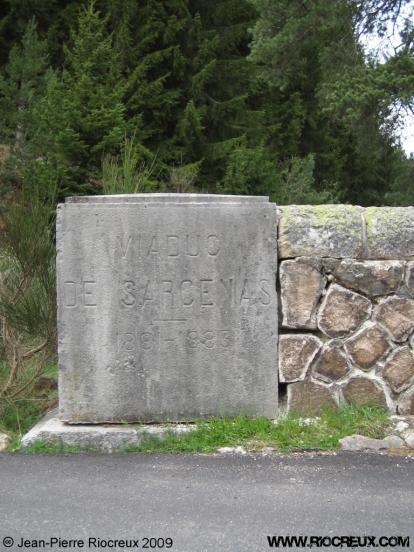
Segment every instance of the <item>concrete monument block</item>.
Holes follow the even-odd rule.
[[[275,417],[277,410],[277,317],[276,274],[277,268],[276,207],[261,197],[216,196],[187,194],[138,194],[134,195],[73,198],[58,207],[57,230],[57,249],[60,418],[70,423],[87,423],[137,421],[186,421],[201,417],[245,415]]]

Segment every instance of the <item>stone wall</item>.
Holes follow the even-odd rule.
[[[345,403],[382,405],[399,414],[414,414],[414,208],[366,208],[344,205],[328,206],[289,206],[280,208],[279,229],[279,372],[281,391],[286,391],[285,398],[288,409],[311,415],[318,413],[322,405],[334,405]]]

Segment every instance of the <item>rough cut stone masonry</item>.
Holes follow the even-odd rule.
[[[344,205],[326,206],[287,206],[279,209],[279,292],[280,296],[279,349],[279,374],[281,385],[287,388],[286,397],[287,407],[311,415],[316,415],[322,406],[344,403],[383,405],[400,414],[414,414],[414,208],[366,208]]]

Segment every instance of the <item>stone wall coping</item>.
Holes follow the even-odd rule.
[[[279,216],[278,233],[279,260],[303,256],[363,259],[414,259],[414,207],[363,207],[345,204],[333,204],[329,205],[300,205],[278,206]]]

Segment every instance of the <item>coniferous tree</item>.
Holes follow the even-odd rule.
[[[0,79],[0,116],[2,123],[0,130],[0,140],[15,148],[23,148],[30,139],[34,131],[33,107],[45,93],[49,76],[49,62],[46,42],[39,39],[36,28],[36,23],[33,18],[28,24],[21,44],[17,44],[11,49],[8,62]]]
[[[64,177],[63,187],[72,193],[84,190],[93,191],[99,183],[102,159],[105,154],[115,154],[119,152],[126,130],[123,100],[124,86],[120,76],[120,69],[116,53],[112,44],[111,36],[107,34],[104,21],[92,3],[81,13],[76,30],[72,31],[70,44],[65,47],[65,66],[61,75],[55,75],[49,84],[47,96],[38,112],[39,139],[43,141],[48,159],[61,166]]]
[[[160,0],[151,0],[143,4],[130,0],[121,2],[115,0],[109,2],[110,21],[114,30],[115,44],[123,61],[123,73],[126,83],[125,100],[127,117],[131,126],[135,126],[146,147],[154,153],[165,177],[169,174],[170,167],[176,163],[188,163],[199,160],[193,157],[200,153],[200,133],[201,125],[200,116],[191,104],[190,84],[193,60],[197,53],[199,40],[200,22],[192,16],[188,8],[188,0],[176,0],[167,3]]]
[[[362,204],[379,203],[390,185],[390,167],[394,162],[392,133],[387,132],[384,115],[380,113],[376,102],[366,102],[363,110],[355,111],[350,118],[349,113],[327,108],[327,94],[333,84],[343,80],[343,75],[366,70],[364,55],[356,34],[355,2],[346,3],[339,0],[321,0],[308,4],[294,0],[281,0],[276,3],[269,0],[253,0],[261,16],[254,29],[251,59],[262,68],[261,76],[265,84],[265,101],[270,131],[268,145],[282,160],[294,156],[300,157],[313,153],[315,160],[315,181],[321,191],[333,186],[341,190],[340,199]]]
[[[145,145],[154,152],[168,175],[171,166],[188,167],[191,173],[195,162],[201,168],[194,185],[201,190],[216,191],[219,183],[224,176],[230,152],[248,136],[258,141],[260,109],[251,109],[248,98],[253,69],[246,59],[249,40],[248,26],[253,22],[255,13],[250,3],[246,1],[238,2],[232,0],[205,2],[178,0],[169,3],[153,0],[141,5],[130,0],[120,4],[116,1],[110,2],[111,20],[115,33],[115,42],[122,53],[127,84],[126,104],[129,121],[139,116]]]
[[[151,189],[158,179],[160,189],[269,194],[275,201],[324,201],[343,200],[367,204],[400,199],[411,168],[398,146],[396,109],[413,109],[413,29],[409,21],[402,31],[402,47],[384,63],[367,57],[360,44],[359,33],[385,30],[387,21],[396,17],[400,9],[409,0],[316,0],[308,3],[297,0],[168,0],[95,0],[85,12],[85,0],[0,0],[0,91],[3,114],[2,143],[14,146],[17,138],[25,147],[20,149],[50,165],[66,193],[99,190],[102,156],[115,160],[123,144],[132,137],[138,166],[146,173],[151,167]],[[27,56],[26,65],[29,87],[15,88],[17,71],[4,63],[17,54]],[[27,24],[34,15],[38,23],[36,31],[40,49],[20,46]],[[46,71],[49,58],[53,71]],[[22,108],[16,111],[17,98]]]

